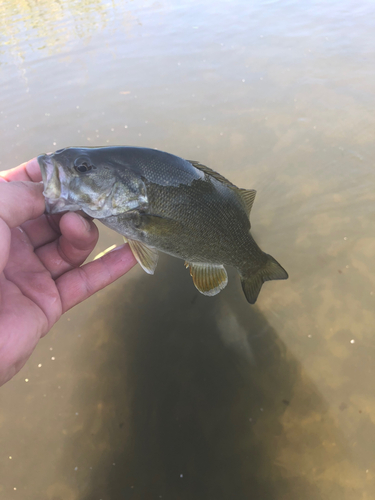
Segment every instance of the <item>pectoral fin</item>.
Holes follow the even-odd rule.
[[[190,267],[190,271],[195,287],[203,294],[209,296],[213,296],[219,293],[227,284],[228,280],[226,271],[223,265],[201,264],[185,262],[185,267]]]
[[[157,235],[161,235],[165,236],[169,234],[172,234],[181,229],[181,223],[173,219],[161,216],[150,214],[145,214],[139,213],[139,228],[145,231],[150,234]]]
[[[158,252],[154,249],[147,246],[140,241],[132,240],[128,239],[128,243],[131,249],[134,256],[140,265],[144,270],[147,274],[154,274],[155,269],[157,265],[158,259]]]

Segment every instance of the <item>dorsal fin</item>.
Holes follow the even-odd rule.
[[[188,161],[195,167],[197,168],[206,174],[209,175],[219,181],[223,183],[232,188],[238,189],[236,186],[220,174],[217,172],[206,166],[201,164],[197,161],[190,160],[186,160]]]
[[[246,212],[249,217],[250,215],[251,209],[253,205],[256,194],[256,190],[251,189],[249,190],[240,188],[236,188],[243,201],[246,207]]]
[[[212,177],[226,185],[238,193],[245,204],[246,210],[247,215],[249,216],[256,194],[256,190],[239,188],[232,183],[227,179],[220,174],[208,167],[197,162],[199,161],[187,160],[194,166],[206,174]]]

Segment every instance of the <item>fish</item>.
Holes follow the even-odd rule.
[[[149,274],[153,274],[158,262],[159,251],[184,260],[196,287],[203,295],[214,296],[226,287],[228,278],[225,266],[232,266],[238,271],[245,296],[250,305],[255,303],[262,286],[266,281],[287,279],[288,275],[284,268],[270,255],[261,250],[251,235],[250,213],[256,194],[256,190],[238,188],[219,173],[197,161],[187,160],[169,153],[149,148],[125,146],[107,147],[66,147],[53,153],[37,156],[42,175],[47,213],[52,214],[68,211],[81,211],[124,236],[140,266]]]

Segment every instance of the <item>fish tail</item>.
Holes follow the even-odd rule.
[[[271,256],[267,254],[264,254],[267,258],[263,266],[254,271],[254,269],[241,276],[241,282],[244,293],[248,302],[254,304],[256,301],[262,286],[265,281],[286,279],[288,278],[288,274],[282,266]]]

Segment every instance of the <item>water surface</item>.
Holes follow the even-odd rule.
[[[39,500],[195,499],[210,500],[371,500],[375,497],[375,270],[375,179],[374,175],[375,83],[374,3],[363,1],[181,1],[4,1],[0,7],[0,169],[10,168],[38,154],[69,146],[131,145],[153,147],[208,164],[239,186],[258,190],[252,213],[252,233],[263,250],[272,254],[289,271],[289,281],[266,283],[255,307],[245,301],[236,272],[229,272],[229,286],[215,298],[203,297],[195,289],[182,261],[164,256],[153,278],[137,267],[113,285],[66,314],[40,343],[24,369],[0,390],[0,498]],[[98,252],[122,239],[102,226]]]

